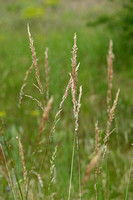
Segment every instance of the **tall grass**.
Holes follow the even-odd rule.
[[[83,199],[84,188],[86,184],[89,179],[90,174],[95,167],[95,196],[98,200],[98,190],[97,186],[98,180],[102,172],[101,168],[107,152],[107,145],[109,141],[109,138],[115,130],[114,127],[112,130],[112,122],[114,118],[115,111],[118,101],[120,89],[116,94],[113,104],[111,104],[112,100],[112,89],[113,67],[113,56],[112,47],[113,43],[110,41],[108,54],[107,58],[108,74],[107,106],[107,115],[106,130],[102,141],[100,135],[100,130],[98,122],[95,125],[95,154],[92,159],[90,163],[86,166],[86,170],[85,175],[81,177],[82,164],[80,158],[80,150],[79,135],[78,131],[79,127],[79,113],[81,105],[82,90],[82,86],[78,86],[78,72],[79,64],[77,64],[77,36],[78,35],[74,34],[74,44],[72,50],[72,71],[68,74],[70,74],[70,78],[67,85],[63,96],[60,103],[57,111],[54,118],[53,123],[50,128],[47,140],[48,141],[47,145],[51,146],[48,159],[49,166],[49,170],[48,179],[44,180],[42,172],[45,173],[46,172],[42,170],[36,171],[36,163],[39,163],[40,169],[44,166],[44,157],[46,153],[41,145],[41,144],[46,145],[43,140],[44,136],[43,135],[46,128],[49,123],[51,110],[52,110],[53,97],[49,98],[49,71],[50,71],[48,59],[48,50],[46,47],[44,60],[45,84],[44,88],[41,81],[39,68],[38,66],[34,44],[30,31],[29,24],[28,27],[28,33],[30,44],[31,51],[32,55],[32,63],[31,67],[27,71],[24,80],[24,82],[20,90],[19,107],[22,105],[23,96],[27,97],[36,102],[42,111],[42,117],[40,120],[40,124],[38,128],[38,132],[33,150],[32,158],[32,164],[30,170],[26,166],[23,146],[21,141],[20,136],[17,137],[21,163],[22,167],[23,176],[18,179],[15,186],[14,185],[13,176],[11,172],[15,166],[10,166],[10,159],[8,162],[7,160],[1,143],[0,148],[0,159],[3,164],[3,169],[7,177],[7,181],[12,192],[13,199],[36,199],[36,191],[34,191],[35,185],[39,183],[39,191],[37,197],[39,199],[56,199],[55,194],[55,188],[51,185],[56,183],[56,162],[59,145],[58,144],[54,145],[55,130],[58,122],[60,121],[60,115],[63,109],[63,105],[68,95],[70,88],[71,90],[71,97],[73,105],[74,130],[73,137],[73,146],[71,152],[72,153],[71,158],[69,186],[66,191],[66,195],[65,199],[69,200],[73,198],[72,193],[74,192],[72,187],[73,183],[74,162],[75,154],[78,168],[78,186],[79,190],[77,195],[77,199]],[[33,83],[33,86],[36,87],[41,97],[41,101],[35,98],[34,99],[34,94],[25,94],[25,87],[26,87],[29,75],[34,66],[35,72],[36,83]],[[37,182],[32,183],[33,175],[37,176]],[[45,193],[44,182],[48,190],[48,194]],[[14,176],[19,177],[15,169]],[[6,151],[10,151],[9,147],[6,145]],[[44,155],[38,154],[38,153],[43,151]],[[41,163],[37,162],[41,159]],[[4,139],[6,137],[3,135]],[[127,199],[127,193],[126,196]]]

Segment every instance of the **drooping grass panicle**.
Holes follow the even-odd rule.
[[[108,77],[108,83],[107,98],[107,112],[111,111],[110,110],[111,103],[112,93],[111,95],[112,85],[113,71],[113,61],[114,55],[112,51],[113,45],[112,39],[111,41],[110,39],[109,48],[107,59],[107,63]]]
[[[45,80],[46,78],[45,83],[45,87],[46,99],[46,103],[48,101],[49,97],[49,76],[50,68],[48,62],[48,48],[46,48],[45,53],[45,61],[44,59],[45,67],[44,65],[45,73]]]
[[[21,141],[19,137],[17,137],[18,142],[19,150],[21,161],[22,166],[23,170],[24,183],[25,187],[25,191],[27,192],[28,183],[27,174],[27,170],[25,165],[25,161],[24,157],[23,148]]]
[[[19,106],[20,108],[22,100],[24,92],[23,92],[25,87],[26,87],[28,77],[30,73],[33,68],[33,66],[32,64],[26,72],[23,84],[20,90],[19,101],[18,107]]]
[[[43,182],[41,177],[39,173],[33,170],[30,171],[30,172],[37,176],[38,180],[39,183],[42,188],[43,188]]]
[[[43,88],[40,80],[40,76],[37,62],[36,54],[34,46],[32,37],[31,36],[30,29],[29,25],[27,25],[27,29],[29,38],[31,51],[32,53],[32,59],[34,67],[35,67],[36,77],[37,82],[40,89],[39,91],[40,91],[42,95],[43,93]]]
[[[43,112],[45,110],[44,107],[41,102],[32,96],[30,95],[24,94],[24,96],[29,98],[36,102],[37,102],[38,106],[42,109]]]

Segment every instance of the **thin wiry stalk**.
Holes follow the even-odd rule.
[[[23,91],[26,86],[28,77],[30,73],[33,68],[33,65],[29,66],[31,67],[26,71],[26,73],[23,84],[20,90],[19,103],[18,105],[19,107],[20,108],[23,96],[24,92],[23,94]]]
[[[28,187],[27,182],[28,184],[27,179],[28,181],[27,176],[27,172],[25,164],[24,156],[23,151],[23,147],[21,141],[19,137],[17,137],[19,148],[20,156],[23,170],[23,176],[24,178],[25,190],[27,194],[27,185]]]
[[[107,98],[107,111],[109,114],[111,104],[111,100],[112,94],[111,95],[112,85],[113,71],[113,60],[114,56],[112,50],[113,44],[112,40],[110,40],[109,47],[109,49],[107,59],[108,73],[108,83]]]
[[[99,145],[100,147],[99,143],[99,139],[100,141],[99,136],[99,134],[98,121],[95,125],[95,155],[97,156],[99,153]],[[98,197],[97,192],[98,194],[97,189],[98,173],[99,171],[98,168],[98,161],[96,164],[95,176],[96,180],[95,185],[96,196],[96,200],[97,200]]]
[[[50,69],[48,63],[48,48],[46,48],[45,53],[45,62],[44,60],[45,66],[44,65],[45,73],[45,79],[46,77],[45,85],[46,99],[46,103],[48,101],[49,97],[49,75]]]
[[[72,183],[73,171],[74,158],[75,152],[75,148],[76,138],[74,134],[73,147],[72,154],[71,167],[70,179],[69,184],[68,198],[68,200],[70,200],[71,194],[71,187]]]
[[[75,123],[75,131],[76,141],[78,153],[78,166],[79,180],[79,194],[80,200],[81,200],[82,193],[81,188],[81,179],[80,172],[81,174],[80,165],[80,156],[79,145],[78,130],[79,125],[78,122],[78,117],[81,105],[81,101],[82,91],[82,86],[80,86],[79,95],[77,106],[76,116]]]
[[[30,43],[30,46],[32,54],[33,65],[34,65],[36,73],[36,78],[38,85],[40,89],[39,91],[40,91],[42,95],[43,93],[43,89],[42,85],[40,81],[40,77],[39,72],[37,61],[35,49],[33,44],[33,40],[31,36],[29,25],[27,25],[27,29]]]

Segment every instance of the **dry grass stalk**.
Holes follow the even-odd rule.
[[[21,141],[19,137],[17,137],[19,147],[19,151],[22,165],[23,170],[23,174],[25,187],[26,193],[27,191],[28,184],[27,177],[27,172],[25,164],[24,156],[23,151],[23,147]]]
[[[49,185],[48,190],[50,190],[51,184],[56,181],[56,176],[55,172],[56,172],[55,164],[55,160],[57,152],[57,146],[55,146],[54,153],[53,151],[52,156],[50,160],[50,181]]]
[[[76,64],[77,52],[77,46],[76,41],[77,43],[77,36],[75,32],[74,37],[74,43],[72,52],[73,56],[72,61],[72,68],[73,72],[72,75],[74,82],[74,86],[75,94],[76,96],[77,88],[77,75],[76,66],[77,62]]]
[[[89,176],[91,172],[94,168],[96,165],[98,161],[99,155],[96,155],[92,160],[90,163],[91,164],[88,164],[87,168],[84,179],[83,180],[83,185],[88,181],[89,177]]]
[[[114,56],[112,50],[113,44],[112,40],[110,40],[109,47],[109,49],[107,59],[108,73],[108,83],[107,98],[107,110],[109,113],[110,109],[111,100],[112,94],[111,96],[112,85],[113,71],[113,60]]]
[[[113,104],[112,108],[110,109],[108,117],[109,117],[108,121],[107,122],[106,134],[104,140],[104,144],[108,141],[105,139],[109,137],[108,136],[110,133],[110,129],[112,121],[113,121],[115,109],[117,104],[120,91],[120,90],[119,88],[116,94],[116,97]]]
[[[26,86],[28,77],[33,67],[33,65],[31,65],[27,71],[26,72],[26,73],[23,84],[20,90],[19,103],[18,105],[20,108],[22,100],[24,92],[23,94],[23,91]]]
[[[103,159],[106,153],[107,149],[107,142],[109,138],[109,136],[113,133],[115,129],[114,128],[111,132],[110,130],[112,121],[113,121],[115,109],[117,104],[120,91],[120,90],[119,88],[116,94],[116,97],[114,101],[113,105],[109,112],[108,117],[109,117],[107,123],[106,133],[104,139],[104,148],[103,149],[101,158],[99,164],[99,169],[100,169],[102,162]]]
[[[46,48],[45,53],[45,62],[44,60],[45,64],[45,69],[44,67],[45,71],[45,75],[46,79],[45,84],[46,98],[46,101],[48,101],[49,95],[49,73],[50,69],[48,63],[48,48]]]
[[[54,132],[55,132],[55,128],[60,119],[59,117],[58,119],[59,114],[61,113],[63,104],[68,95],[68,93],[72,83],[72,77],[71,77],[68,83],[65,91],[59,106],[59,108],[55,116],[54,123],[54,124],[51,131],[50,136],[50,141],[52,137]]]
[[[42,131],[43,132],[45,125],[45,123],[48,118],[49,112],[50,112],[53,101],[53,98],[51,97],[47,104],[46,108],[43,113],[40,126],[39,131],[38,138],[38,142],[41,136]]]
[[[77,135],[79,124],[78,123],[79,113],[81,105],[81,101],[82,91],[82,86],[80,86],[79,93],[78,103],[77,104],[76,114],[75,118],[76,116],[75,121],[75,132],[77,139],[77,148],[79,148],[78,145],[79,145],[78,142],[78,135]]]
[[[70,181],[69,185],[68,200],[70,200],[71,190],[72,181],[73,171],[74,156],[75,152],[75,144],[76,142],[78,153],[78,165],[79,181],[79,192],[80,200],[81,200],[82,193],[81,190],[80,166],[80,162],[79,147],[78,130],[78,116],[81,104],[82,88],[82,86],[80,86],[79,97],[78,96],[78,101],[76,100],[77,92],[77,72],[79,67],[79,63],[77,67],[76,65],[77,51],[77,47],[76,43],[77,39],[76,33],[75,32],[74,39],[74,44],[72,54],[73,54],[72,63],[72,76],[70,72],[70,76],[72,81],[71,88],[72,97],[73,107],[73,112],[75,120],[75,128],[74,137],[73,146],[72,157],[71,166]]]
[[[113,130],[109,132],[109,134],[105,136],[104,140],[107,141],[109,137],[116,129],[115,127]]]
[[[34,65],[36,73],[36,78],[38,85],[40,89],[39,91],[40,91],[42,95],[43,93],[43,89],[42,85],[40,81],[40,77],[39,72],[37,61],[35,49],[33,44],[33,40],[31,36],[29,25],[27,25],[27,29],[30,43],[30,46],[32,54],[33,65]]]
[[[43,189],[43,182],[41,177],[40,174],[33,170],[30,171],[30,172],[36,175],[38,179],[40,185]]]
[[[62,109],[62,106],[64,102],[68,95],[69,88],[71,87],[72,82],[72,78],[70,78],[70,79],[67,86],[63,96],[61,102],[59,106],[59,110]]]

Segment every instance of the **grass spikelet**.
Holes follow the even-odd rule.
[[[34,65],[36,73],[36,78],[38,85],[40,89],[39,91],[40,91],[42,95],[43,93],[43,89],[42,85],[40,81],[40,77],[39,72],[37,61],[35,49],[33,44],[33,40],[31,36],[29,25],[27,25],[27,29],[30,43],[30,46],[32,54],[33,65]]]
[[[67,86],[63,96],[61,102],[59,106],[59,110],[62,109],[62,106],[64,102],[68,95],[69,88],[71,87],[72,82],[72,78],[70,78],[70,79]]]
[[[53,151],[52,156],[50,160],[50,181],[48,189],[50,190],[51,184],[56,181],[55,178],[56,178],[55,175],[55,160],[57,152],[57,146],[55,146],[54,153]]]
[[[75,92],[74,81],[73,76],[72,79],[72,83],[71,88],[72,98],[73,106],[73,110],[74,118],[76,118],[76,108],[77,110],[76,105],[77,105]],[[70,75],[71,77],[71,74]]]
[[[75,96],[77,92],[77,74],[76,67],[77,61],[76,63],[77,53],[77,46],[76,41],[77,43],[77,36],[75,32],[74,37],[74,43],[72,51],[73,58],[72,59],[72,70],[73,70],[72,75],[74,82],[74,84]]]
[[[109,47],[109,49],[107,59],[108,73],[108,83],[107,98],[107,110],[109,113],[110,109],[111,100],[112,94],[111,96],[112,85],[113,71],[113,60],[114,56],[112,50],[113,44],[112,40],[110,40]]]
[[[51,98],[48,102],[46,108],[43,113],[40,126],[39,131],[38,140],[38,142],[41,136],[42,131],[43,132],[45,124],[45,122],[48,118],[49,113],[51,109],[51,106],[53,102],[53,98],[51,96]]]
[[[23,84],[20,90],[19,101],[18,107],[20,108],[23,96],[24,92],[23,94],[23,91],[26,86],[28,77],[30,73],[33,68],[33,65],[31,65],[27,71],[26,72],[26,73]]]
[[[23,174],[25,187],[26,193],[27,191],[27,185],[28,187],[27,182],[28,184],[27,179],[27,172],[25,164],[24,156],[23,151],[23,147],[21,141],[19,137],[17,137],[19,148],[19,150],[21,161],[22,166],[23,170]]]
[[[49,97],[49,75],[50,69],[48,63],[48,48],[46,48],[45,53],[45,62],[44,60],[45,64],[44,68],[45,70],[45,79],[46,77],[45,85],[46,99],[46,103],[48,101]]]

